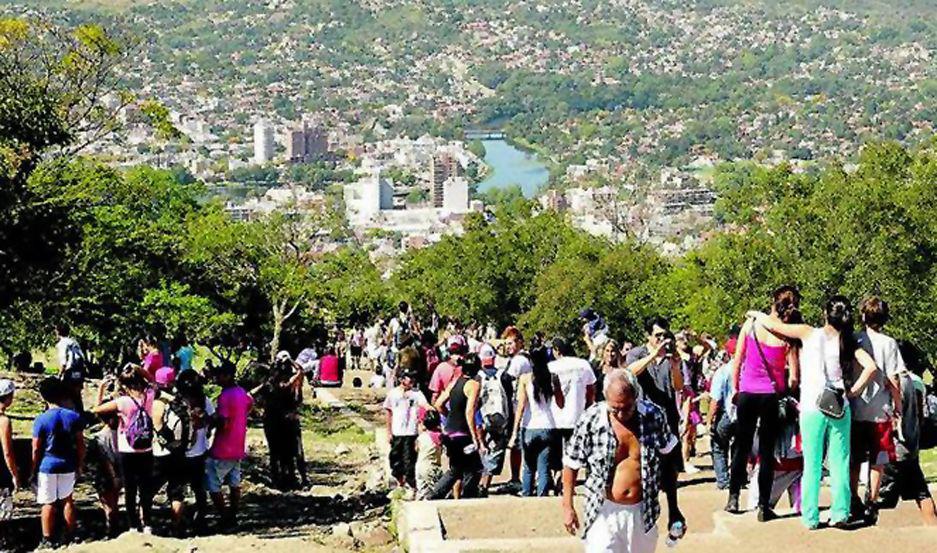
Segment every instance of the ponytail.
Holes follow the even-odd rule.
[[[827,303],[825,309],[826,320],[828,324],[839,332],[840,363],[841,368],[845,374],[853,359],[858,345],[855,341],[853,312],[850,301],[845,296],[837,295],[830,298]]]

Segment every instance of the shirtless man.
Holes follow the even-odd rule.
[[[656,549],[658,533],[656,524],[660,514],[659,500],[661,457],[674,449],[679,442],[667,429],[667,421],[661,410],[654,404],[637,398],[632,377],[626,370],[618,369],[606,375],[604,388],[606,400],[588,408],[579,420],[563,460],[563,495],[564,523],[568,532],[574,535],[581,525],[573,504],[574,490],[579,470],[588,469],[583,535],[585,552],[649,553]],[[614,450],[614,463],[609,463],[609,450]],[[646,466],[647,479],[642,479],[642,466]]]

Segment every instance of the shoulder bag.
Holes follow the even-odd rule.
[[[832,385],[830,381],[825,354],[825,349],[826,337],[824,333],[821,351],[824,372],[825,384],[823,389],[817,400],[817,407],[820,412],[833,419],[842,419],[845,414],[846,401],[845,396],[845,391]]]
[[[786,392],[779,392],[771,372],[771,369],[757,336],[756,330],[753,326],[752,331],[752,336],[766,372],[771,380],[777,398],[778,420],[785,425],[797,418],[797,409],[790,404],[789,398]]]

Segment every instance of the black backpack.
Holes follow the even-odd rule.
[[[171,399],[162,415],[162,426],[157,433],[157,440],[162,447],[172,452],[187,451],[194,440],[193,429],[191,424],[189,403],[179,395]]]

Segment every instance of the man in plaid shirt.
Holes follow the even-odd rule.
[[[638,399],[631,375],[624,370],[615,370],[607,375],[605,381],[605,401],[591,406],[579,420],[563,460],[563,504],[566,529],[573,535],[580,526],[572,500],[579,469],[587,468],[585,516],[583,531],[585,550],[591,552],[649,553],[656,549],[658,533],[656,524],[660,514],[658,495],[660,488],[660,456],[671,452],[679,442],[668,430],[665,416],[654,403]]]

